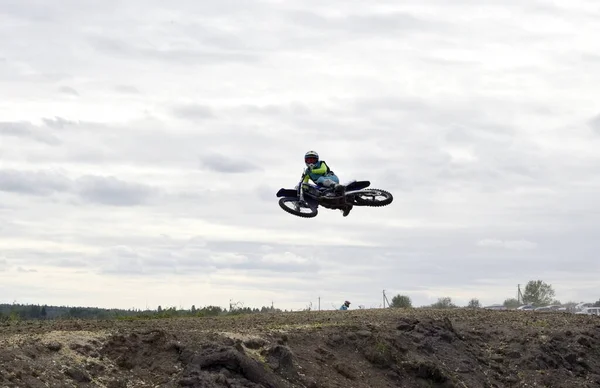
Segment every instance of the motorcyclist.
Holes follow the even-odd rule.
[[[338,309],[341,310],[348,310],[350,306],[351,303],[350,302],[346,300],[343,305]]]
[[[343,185],[339,184],[339,179],[335,173],[331,170],[324,160],[320,160],[317,151],[307,151],[304,157],[306,168],[303,174],[302,184],[307,184],[311,180],[317,185],[331,188],[336,194],[343,195],[345,190]],[[348,216],[353,207],[353,204],[348,204],[342,209],[344,217]]]

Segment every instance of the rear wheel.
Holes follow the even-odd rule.
[[[285,197],[279,199],[279,206],[285,211],[289,213],[300,217],[307,218],[311,218],[317,216],[318,210],[309,206],[301,206],[298,198],[289,197]]]
[[[354,203],[357,205],[362,206],[379,207],[388,205],[393,202],[393,197],[391,193],[387,191],[379,189],[365,189],[358,192],[354,193]]]

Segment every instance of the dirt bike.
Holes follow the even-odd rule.
[[[276,195],[279,199],[279,206],[285,211],[289,213],[300,217],[309,218],[318,216],[318,207],[321,206],[325,208],[342,210],[349,204],[356,206],[380,207],[388,205],[393,202],[393,197],[391,193],[387,191],[379,189],[365,189],[370,186],[370,181],[360,181],[354,180],[344,184],[343,194],[337,193],[331,188],[315,185],[311,183],[302,184],[302,179],[298,184],[295,189],[289,189],[281,188]],[[380,201],[376,197],[384,197]],[[286,206],[292,203],[292,207]]]

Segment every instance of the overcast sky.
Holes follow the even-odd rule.
[[[475,296],[485,305],[516,296],[517,285],[539,278],[552,284],[560,301],[594,301],[600,299],[600,173],[600,40],[598,1],[451,1],[433,0],[395,1],[239,0],[199,1],[117,0],[44,2],[32,0],[1,0],[0,5],[0,302],[119,307],[228,305],[230,300],[254,307],[269,305],[298,310],[321,297],[321,307],[331,309],[349,298],[353,306],[380,307],[382,290],[409,295],[415,305],[429,304],[446,295],[462,306]],[[348,218],[324,208],[316,219],[302,219],[283,212],[277,204],[276,190],[296,185],[303,168],[303,153],[314,148],[343,180],[366,179],[396,195],[393,204],[384,208],[355,208]]]

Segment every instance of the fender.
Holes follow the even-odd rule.
[[[346,185],[346,191],[349,191],[360,190],[370,186],[370,181],[353,181]]]
[[[276,197],[297,197],[297,190],[293,189],[288,189],[282,188],[277,192]]]

